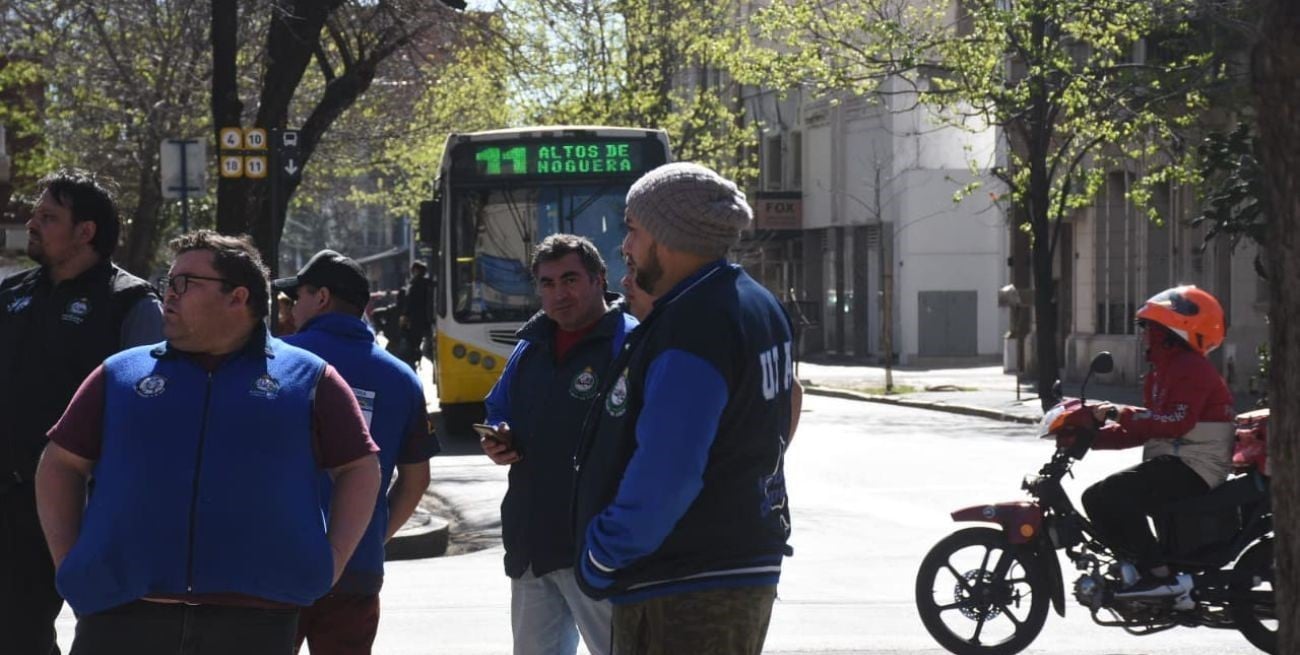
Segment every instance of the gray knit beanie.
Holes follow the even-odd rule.
[[[708,168],[694,163],[680,162],[660,166],[641,177],[629,190],[626,201],[627,210],[656,241],[671,249],[712,257],[721,257],[737,242],[742,231],[752,221],[752,210],[743,194],[734,183]]]

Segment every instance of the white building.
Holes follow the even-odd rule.
[[[796,92],[783,99],[773,92],[754,90],[742,98],[749,117],[762,125],[760,189],[751,191],[759,218],[744,261],[784,300],[793,294],[810,326],[803,335],[803,353],[823,352],[881,360],[885,290],[892,273],[893,350],[901,363],[1001,358],[1007,318],[997,305],[997,290],[1008,282],[1007,230],[1002,206],[990,200],[997,183],[991,176],[972,171],[972,162],[984,162],[985,169],[995,161],[997,143],[993,129],[973,131],[941,126],[927,107],[914,107],[914,96],[889,95],[880,100],[857,97],[808,98]],[[972,181],[983,186],[959,201],[954,198]],[[775,216],[767,209],[775,206],[795,209]]]

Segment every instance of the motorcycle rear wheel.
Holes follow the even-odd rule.
[[[1234,595],[1246,594],[1251,595],[1272,594],[1275,588],[1275,564],[1272,539],[1256,543],[1247,549],[1233,568],[1234,580],[1232,584]],[[1277,652],[1277,635],[1278,625],[1274,601],[1270,598],[1267,604],[1250,600],[1234,600],[1228,608],[1238,629],[1250,643],[1264,652],[1272,654]]]
[[[957,655],[1012,655],[1029,646],[1043,628],[1050,602],[1048,587],[1041,567],[1029,549],[1008,543],[1004,533],[993,528],[973,527],[957,531],[937,543],[924,558],[918,571],[915,590],[918,613],[927,631],[943,648]]]

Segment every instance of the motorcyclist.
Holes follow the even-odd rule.
[[[1082,502],[1103,542],[1134,559],[1140,578],[1115,594],[1117,598],[1173,597],[1177,608],[1190,607],[1190,576],[1173,576],[1148,525],[1147,516],[1172,501],[1206,493],[1224,481],[1232,466],[1234,402],[1227,384],[1206,356],[1223,342],[1225,334],[1223,309],[1210,293],[1191,285],[1171,288],[1154,295],[1135,313],[1143,334],[1150,369],[1144,380],[1144,407],[1117,407],[1103,402],[1092,409],[1100,423],[1111,410],[1117,410],[1117,420],[1100,429],[1092,448],[1119,449],[1143,445],[1143,463],[1112,475],[1086,489]]]

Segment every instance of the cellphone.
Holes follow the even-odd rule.
[[[504,445],[510,445],[509,439],[499,432],[495,426],[476,423],[471,426],[477,434],[484,438],[490,439]]]

